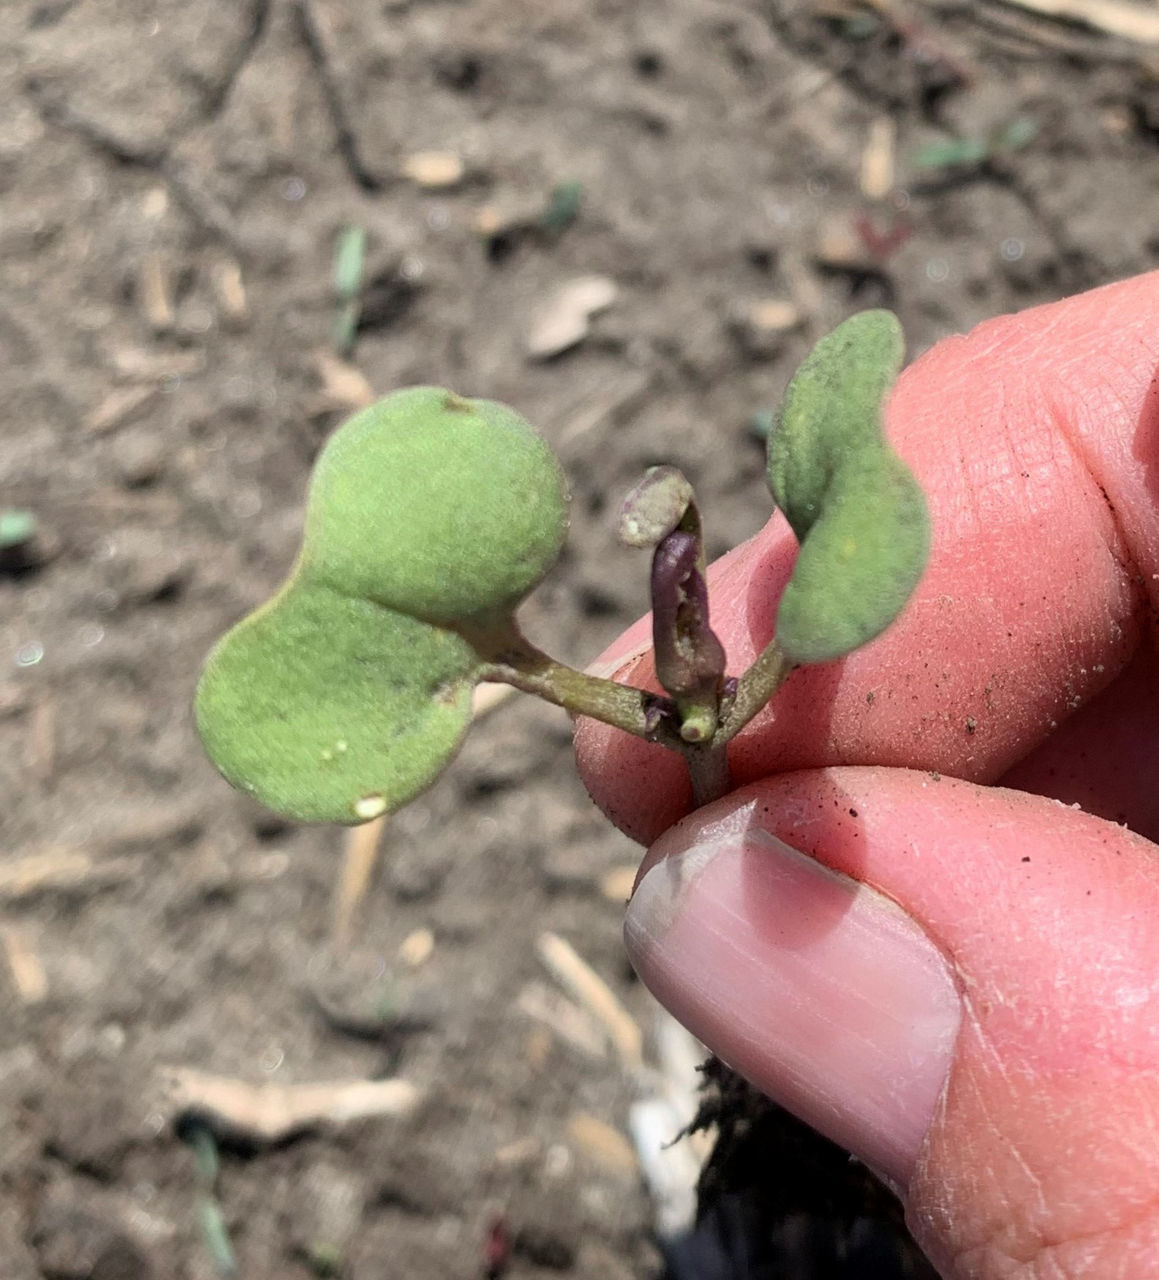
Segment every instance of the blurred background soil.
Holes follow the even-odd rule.
[[[543,933],[563,938],[623,1001],[655,1062],[656,1010],[628,973],[619,938],[625,878],[638,852],[596,814],[573,773],[566,717],[523,698],[482,716],[450,774],[386,827],[381,867],[344,946],[335,944],[332,905],[345,835],[278,822],[227,787],[201,756],[188,709],[199,663],[213,639],[275,586],[293,558],[308,466],[329,429],[370,394],[425,381],[513,403],[561,453],[575,494],[572,538],[560,568],[526,608],[527,631],[555,655],[583,664],[645,608],[646,562],[614,542],[615,503],[649,463],[676,462],[698,486],[714,556],[754,532],[769,515],[758,435],[796,363],[816,338],[854,310],[884,303],[900,313],[912,355],[988,317],[1147,269],[1159,263],[1159,32],[1151,5],[1072,0],[1066,21],[998,0],[589,0],[7,0],[0,12],[0,506],[32,512],[38,531],[0,553],[0,1269],[3,1280],[205,1280],[235,1270],[246,1277],[581,1277],[642,1280],[659,1274],[653,1207],[625,1132],[640,1085],[630,1052],[543,964]],[[251,1085],[403,1078],[422,1092],[409,1115],[317,1124],[268,1142],[194,1113],[165,1086],[170,1069],[194,1069]],[[345,361],[334,354],[336,244],[349,226],[366,231],[358,333]],[[566,285],[584,276],[599,313],[577,316]]]

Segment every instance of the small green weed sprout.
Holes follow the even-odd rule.
[[[764,707],[795,665],[832,661],[871,641],[895,620],[920,580],[929,550],[929,521],[921,489],[882,435],[882,407],[903,360],[902,330],[893,314],[875,309],[856,315],[818,343],[793,378],[768,445],[768,479],[774,498],[801,543],[794,570],[779,603],[774,639],[746,672],[730,679],[723,647],[711,628],[700,515],[688,480],[673,467],[653,467],[625,499],[619,533],[625,544],[650,548],[654,653],[662,695],[598,678],[563,665],[536,649],[520,632],[515,612],[556,561],[566,536],[568,495],[560,467],[545,441],[510,408],[425,386],[397,392],[354,416],[331,437],[313,472],[302,551],[279,593],[226,634],[207,659],[195,701],[199,732],[213,761],[229,781],[290,819],[355,824],[395,810],[433,782],[452,758],[471,720],[471,690],[479,681],[502,681],[682,753],[699,804],[729,789],[726,744]]]

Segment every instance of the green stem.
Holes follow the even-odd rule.
[[[554,660],[523,641],[517,653],[509,647],[500,659],[485,666],[482,679],[507,683],[561,707],[572,714],[587,716],[678,752],[686,762],[692,786],[695,806],[699,807],[726,795],[731,784],[725,747],[709,742],[691,743],[680,737],[680,714],[671,700],[637,688],[590,676]]]
[[[714,746],[722,746],[734,737],[770,700],[784,682],[793,668],[774,638],[739,680],[732,702],[724,711],[719,727],[713,739]]]
[[[556,661],[532,645],[513,626],[507,631],[469,637],[478,652],[490,658],[481,676],[485,680],[505,682],[563,708],[573,714],[587,716],[678,752],[686,762],[692,786],[695,806],[699,807],[726,795],[731,784],[725,748],[714,741],[690,742],[681,737],[682,716],[673,700],[644,690],[587,674]]]
[[[587,674],[557,661],[535,647],[514,629],[499,636],[469,637],[476,648],[488,661],[481,676],[485,680],[505,682],[563,708],[573,714],[590,717],[644,739],[673,747],[681,745],[676,729],[675,707],[671,700],[644,690]]]
[[[733,698],[722,705],[719,727],[708,742],[689,742],[681,737],[682,717],[673,699],[588,674],[553,659],[526,640],[509,619],[501,626],[464,634],[485,662],[480,679],[506,683],[578,715],[588,716],[640,738],[679,752],[687,764],[697,807],[726,795],[731,785],[725,745],[767,704],[793,667],[773,640],[739,680]]]

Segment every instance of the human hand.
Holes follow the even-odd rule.
[[[651,845],[627,918],[626,943],[639,974],[665,1005],[734,1069],[882,1173],[901,1193],[915,1237],[947,1278],[1135,1277],[1159,1275],[1159,914],[1159,662],[1154,653],[1159,561],[1159,275],[1146,276],[987,325],[938,346],[902,376],[886,412],[890,438],[921,480],[931,506],[934,544],[928,573],[902,618],[876,642],[839,663],[800,670],[729,749],[736,792],[679,822],[691,801],[678,759],[588,721],[580,725],[576,751],[592,796],[626,832]],[[781,517],[710,570],[714,624],[738,670],[770,639],[775,601],[793,563],[793,539]],[[605,660],[627,683],[650,684],[645,621],[628,632]]]

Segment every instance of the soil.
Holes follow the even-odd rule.
[[[331,944],[331,901],[345,838],[337,830],[290,827],[231,791],[201,756],[188,711],[199,662],[216,636],[273,588],[293,558],[310,460],[358,392],[321,386],[334,320],[333,253],[344,226],[367,230],[366,285],[352,362],[376,391],[427,381],[514,403],[559,449],[575,494],[572,539],[560,568],[526,608],[527,631],[570,662],[588,661],[645,607],[645,563],[614,542],[614,504],[649,463],[676,462],[697,484],[714,555],[755,531],[770,512],[753,420],[773,404],[809,344],[854,309],[885,302],[900,313],[913,355],[986,317],[1154,267],[1159,58],[1151,48],[992,2],[676,0],[10,0],[0,8],[1,504],[35,513],[38,538],[0,563],[0,931],[9,963],[0,974],[0,1270],[6,1279],[208,1278],[226,1273],[220,1225],[247,1280],[338,1274],[351,1280],[566,1276],[642,1280],[660,1271],[651,1203],[634,1166],[594,1119],[623,1133],[637,1086],[604,1044],[580,1047],[525,1010],[552,985],[535,948],[544,929],[560,934],[605,978],[651,1038],[657,1013],[628,971],[604,877],[639,854],[593,810],[572,770],[566,718],[521,698],[481,719],[448,776],[388,825],[383,865],[345,950]],[[165,1067],[190,1067],[254,1083],[404,1077],[425,1091],[415,1114],[317,1128],[271,1145],[222,1138],[213,1190],[158,1083]],[[559,284],[589,273],[612,277],[619,293],[581,344],[552,360],[527,356],[533,317]],[[450,188],[426,189],[403,174],[407,156],[452,150],[465,170]],[[992,140],[990,154],[963,166],[918,168],[917,150],[948,138]],[[892,123],[898,159],[882,190],[862,176],[866,146]],[[570,219],[558,189],[578,182],[581,202]]]

